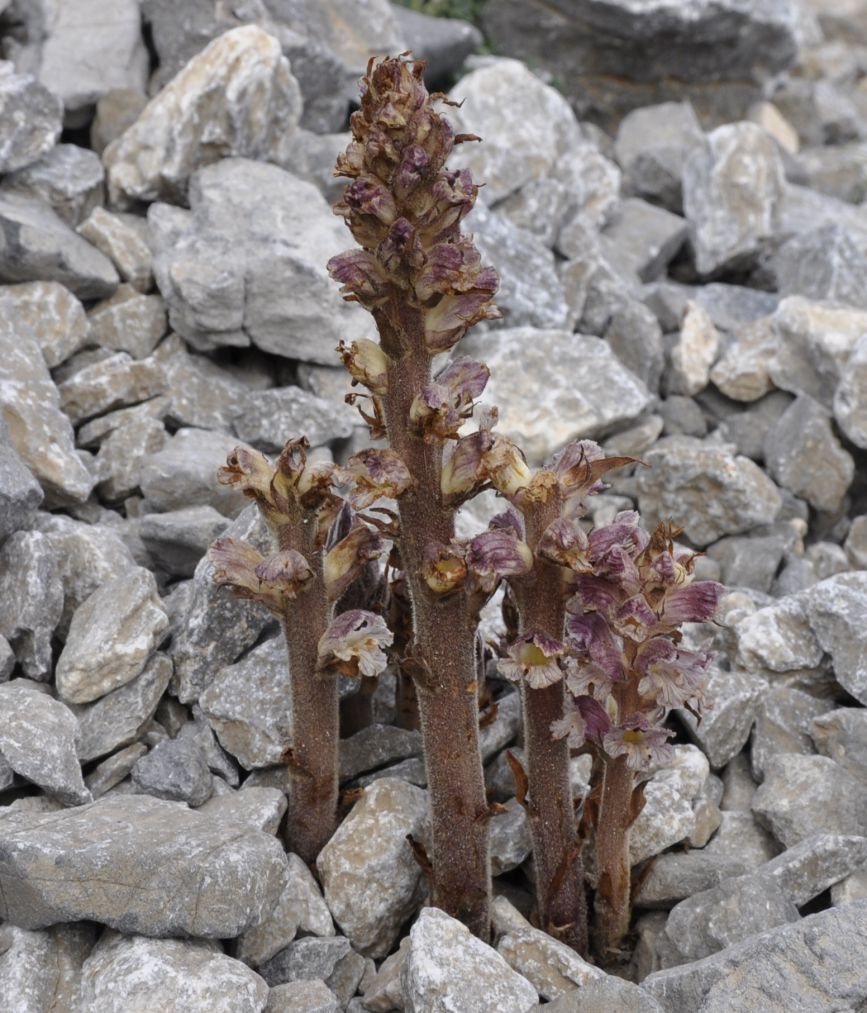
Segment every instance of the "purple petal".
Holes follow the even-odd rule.
[[[679,625],[686,622],[704,622],[712,619],[716,612],[720,598],[724,590],[723,585],[713,581],[697,581],[683,586],[665,595],[662,619],[666,624]]]

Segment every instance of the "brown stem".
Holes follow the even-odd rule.
[[[286,847],[311,864],[336,828],[338,791],[339,704],[337,677],[333,672],[317,673],[318,644],[329,623],[331,612],[324,585],[321,552],[315,543],[316,523],[311,519],[280,528],[279,549],[295,549],[303,554],[316,575],[289,606],[282,622],[289,658],[292,729],[291,771],[286,830]]]
[[[630,872],[629,849],[630,828],[633,821],[632,800],[634,784],[634,775],[627,765],[627,757],[623,755],[614,758],[606,758],[596,835],[596,857],[597,887],[595,907],[595,948],[600,959],[608,963],[618,957],[622,941],[629,929],[630,915]]]
[[[563,680],[543,689],[533,689],[525,684],[521,687],[524,715],[524,742],[527,765],[529,802],[528,809],[536,870],[536,898],[541,927],[561,939],[584,956],[587,951],[587,912],[583,862],[579,849],[570,774],[569,746],[565,739],[554,740],[550,725],[564,715],[565,688]],[[513,585],[523,632],[538,630],[558,639],[563,638],[564,598],[559,567],[537,557],[532,574]],[[549,522],[556,516],[558,504],[553,500],[528,511],[525,518],[527,542],[533,550]]]
[[[478,711],[475,668],[475,630],[468,618],[466,600],[461,592],[445,598],[434,595],[421,576],[425,547],[432,542],[448,544],[454,536],[453,512],[441,503],[442,445],[437,442],[427,443],[408,428],[410,405],[430,377],[430,358],[423,345],[420,314],[407,310],[399,340],[384,322],[379,322],[384,347],[394,356],[388,370],[388,392],[383,398],[390,446],[400,454],[415,483],[400,499],[400,549],[413,615],[414,642],[410,667],[415,681],[423,737],[431,811],[432,902],[467,925],[479,938],[488,939],[490,931],[490,875],[487,806],[478,740]]]

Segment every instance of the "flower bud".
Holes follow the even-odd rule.
[[[561,517],[554,520],[546,529],[539,540],[536,549],[537,554],[551,562],[578,572],[591,572],[590,555],[590,540],[575,517]]]
[[[237,446],[228,457],[226,465],[218,469],[217,477],[220,484],[237,486],[245,496],[254,499],[266,514],[275,512],[275,506],[272,485],[275,468],[262,453],[245,446]]]
[[[356,518],[348,533],[329,549],[323,561],[324,580],[329,600],[338,601],[348,588],[361,574],[369,561],[378,557],[382,550],[382,542],[378,533]]]
[[[501,579],[507,577],[524,575],[532,569],[533,555],[528,545],[516,537],[512,531],[501,529],[490,529],[472,539],[467,548],[466,562],[473,579],[473,584],[488,593],[492,593]]]
[[[494,438],[493,446],[483,455],[485,468],[492,485],[504,496],[511,498],[530,484],[533,474],[520,448],[506,437],[499,435]]]
[[[341,285],[341,293],[346,301],[359,303],[369,309],[374,309],[382,302],[386,295],[387,282],[381,266],[373,254],[365,250],[349,250],[333,257],[328,261],[327,269],[332,278]]]
[[[393,636],[381,616],[362,610],[354,609],[337,616],[319,640],[317,670],[332,670],[346,675],[375,677],[386,669],[387,658],[382,648],[393,643]]]

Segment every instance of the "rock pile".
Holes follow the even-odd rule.
[[[867,4],[862,0],[488,1],[482,23],[500,57],[474,56],[482,35],[463,21],[432,20],[380,0],[255,0],[242,4],[117,0],[0,0],[0,595],[0,993],[5,1010],[416,1011],[671,1011],[858,1009],[867,997],[867,371],[867,76]],[[492,366],[487,398],[535,464],[575,437],[645,461],[592,503],[596,524],[636,505],[649,523],[671,518],[702,556],[700,572],[728,585],[719,624],[687,631],[696,644],[714,640],[710,711],[679,715],[674,764],[653,774],[631,843],[642,872],[631,983],[605,974],[527,922],[530,837],[503,751],[520,752],[520,701],[501,684],[481,736],[491,797],[505,806],[491,824],[496,891],[494,947],[425,903],[425,882],[404,840],[426,836],[426,782],[418,734],[395,726],[394,684],[385,676],[372,700],[373,723],[340,743],[342,784],[364,790],[311,871],[275,837],[286,809],[284,751],[292,745],[282,644],[266,614],[213,588],[202,554],[221,533],[265,546],[259,515],[213,475],[239,440],[269,453],[304,432],[320,457],[343,459],[367,443],[334,351],[337,341],[372,336],[370,318],[340,298],[323,265],[348,239],[329,207],[354,82],[371,54],[414,48],[451,93],[457,127],[485,138],[460,152],[486,186],[469,226],[501,277],[502,323],[474,334],[468,350]],[[587,756],[573,763],[576,798],[587,792]],[[469,533],[489,506],[483,497],[460,521]]]

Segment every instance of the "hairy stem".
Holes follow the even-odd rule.
[[[577,841],[577,830],[570,776],[570,755],[567,740],[553,738],[550,725],[563,716],[566,686],[562,680],[542,689],[534,689],[525,683],[521,685],[524,716],[524,744],[526,753],[529,801],[528,808],[536,869],[536,898],[541,928],[561,939],[583,955],[587,953],[587,913],[583,863]],[[513,585],[521,622],[521,631],[538,630],[558,639],[563,635],[564,599],[559,568],[546,560],[536,558],[532,573]],[[525,518],[527,544],[534,550],[542,533],[556,514],[557,502],[552,502],[527,511]]]
[[[337,827],[339,705],[337,677],[333,672],[317,673],[318,644],[329,623],[331,611],[324,584],[321,552],[315,543],[316,524],[312,518],[306,518],[298,523],[281,527],[279,535],[279,549],[295,549],[304,554],[316,576],[288,607],[282,621],[289,659],[292,730],[291,772],[286,829],[286,847],[311,864]]]
[[[597,887],[595,907],[595,948],[600,959],[606,962],[617,959],[623,939],[628,932],[630,919],[630,872],[629,849],[630,828],[633,820],[632,801],[634,775],[627,765],[627,757],[622,755],[615,758],[606,758],[596,836],[596,855]]]
[[[420,321],[409,318],[404,333],[404,352],[389,366],[388,393],[384,399],[386,424],[391,447],[401,455],[413,478],[414,486],[399,499],[401,555],[413,612],[414,642],[410,667],[415,681],[426,762],[432,821],[432,898],[435,904],[464,923],[479,937],[487,940],[490,930],[490,890],[489,835],[484,779],[478,741],[478,712],[475,665],[475,630],[468,617],[465,596],[460,592],[444,598],[434,595],[421,576],[424,551],[429,542],[449,543],[454,535],[453,512],[441,503],[442,445],[438,442],[427,443],[408,428],[410,404],[430,376],[430,359],[421,342]],[[385,331],[383,345],[389,345]]]

